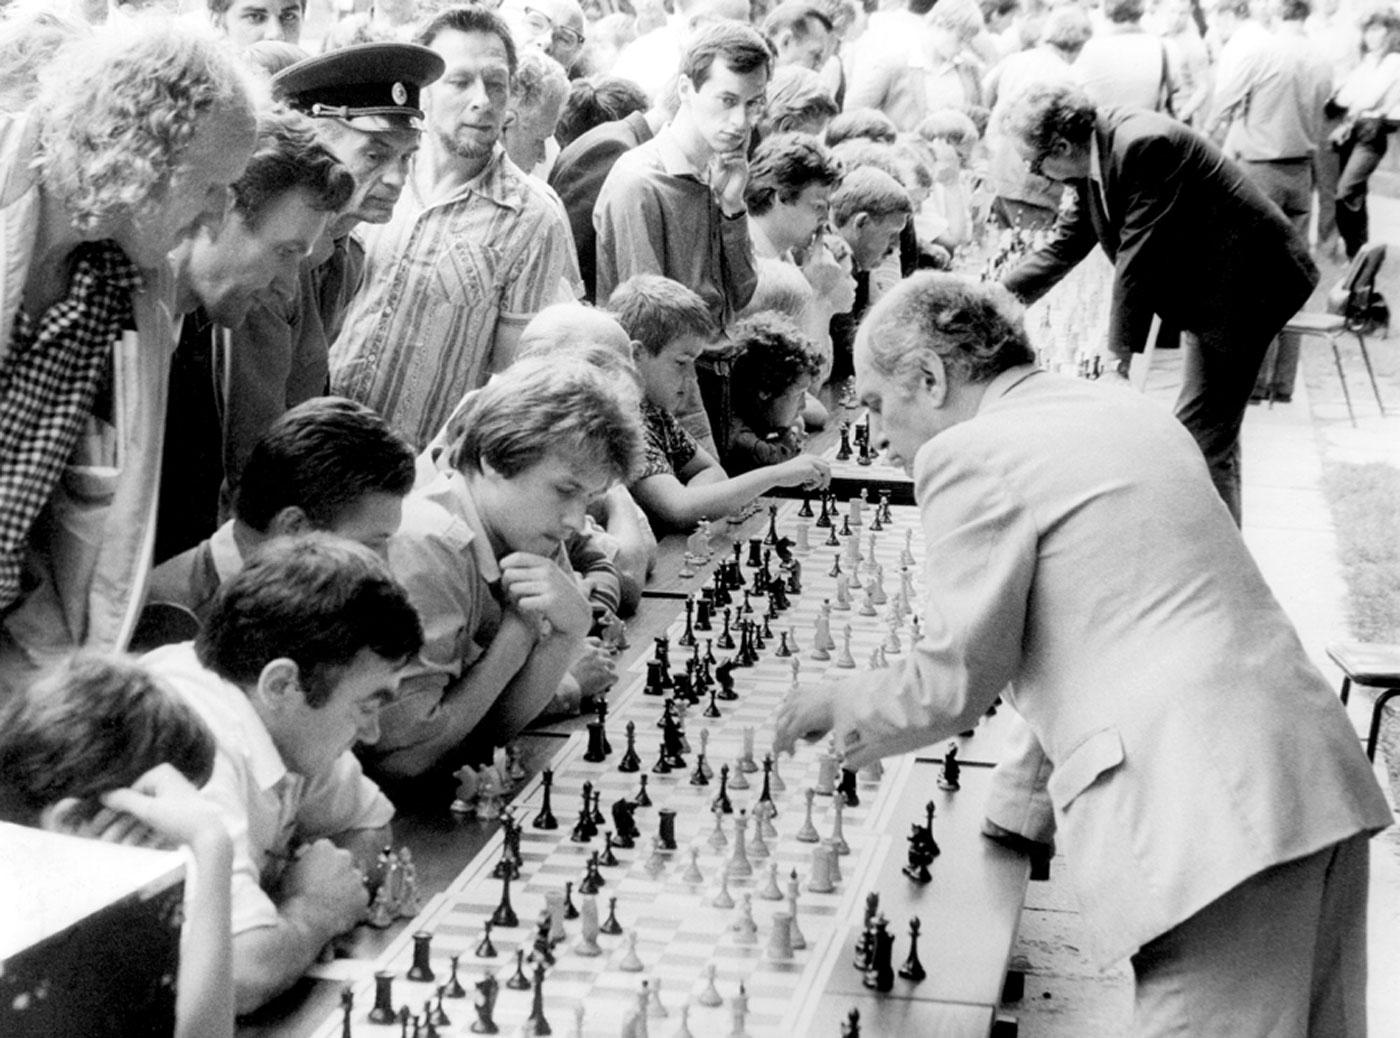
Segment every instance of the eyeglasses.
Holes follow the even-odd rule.
[[[526,21],[530,28],[536,32],[550,31],[554,42],[560,45],[575,48],[581,48],[585,41],[585,36],[581,33],[566,26],[557,25],[549,16],[531,7],[525,7]]]

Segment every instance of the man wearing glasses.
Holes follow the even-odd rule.
[[[507,22],[516,40],[523,46],[536,46],[555,60],[569,72],[581,53],[586,40],[584,11],[576,0],[504,0],[498,11]]]

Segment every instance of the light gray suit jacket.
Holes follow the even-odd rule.
[[[976,416],[929,441],[916,456],[915,479],[927,547],[926,634],[899,671],[877,672],[837,704],[835,731],[852,767],[872,757],[911,749],[970,728],[1009,682],[1011,699],[1053,762],[1049,793],[1083,912],[1103,965],[1129,954],[1258,872],[1391,822],[1391,815],[1338,700],[1311,662],[1214,490],[1198,448],[1170,413],[1126,391],[1020,368],[994,379]]]

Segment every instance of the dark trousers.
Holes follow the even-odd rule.
[[[1241,161],[1240,166],[1272,202],[1279,207],[1302,239],[1306,241],[1311,211],[1314,179],[1312,157],[1305,156],[1293,160],[1263,161]],[[1289,399],[1294,391],[1301,347],[1301,337],[1294,333],[1279,333],[1261,366],[1254,392],[1256,396]]]
[[[1353,143],[1341,153],[1342,171],[1337,190],[1336,207],[1336,224],[1348,258],[1353,258],[1369,238],[1367,199],[1369,178],[1385,155],[1387,139],[1383,136],[1375,144]]]
[[[1258,373],[1272,339],[1287,319],[1286,315],[1250,326],[1234,325],[1183,333],[1183,385],[1174,412],[1200,446],[1213,482],[1238,526],[1242,521],[1240,429]]]

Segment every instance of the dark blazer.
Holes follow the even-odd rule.
[[[1072,182],[1073,197],[1054,227],[1050,241],[1008,272],[1003,283],[1026,303],[1040,298],[1099,243],[1115,265],[1108,343],[1117,352],[1142,350],[1155,312],[1167,323],[1194,332],[1237,327],[1275,331],[1303,305],[1319,277],[1305,244],[1279,210],[1233,161],[1202,135],[1164,115],[1139,109],[1102,107],[1095,128],[1103,190],[1090,179]]]
[[[653,134],[643,112],[635,112],[620,120],[604,123],[588,131],[573,141],[559,154],[548,178],[548,183],[563,201],[574,237],[580,271],[585,288],[585,299],[593,302],[596,289],[596,233],[593,222],[593,212],[603,184],[616,161],[621,155],[652,138]]]

